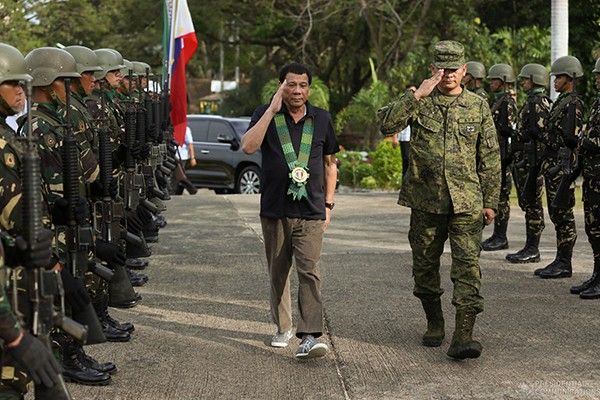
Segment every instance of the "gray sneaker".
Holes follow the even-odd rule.
[[[318,342],[312,335],[308,335],[304,337],[296,353],[296,358],[301,359],[309,359],[322,357],[326,354],[328,350],[328,346],[326,344]]]
[[[293,336],[292,330],[288,330],[290,331],[282,332],[284,333],[278,332],[272,337],[271,342],[271,346],[274,347],[283,348],[288,346],[289,342],[289,341]]]

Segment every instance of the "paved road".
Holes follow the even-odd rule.
[[[449,253],[443,255],[444,307],[447,323],[447,340],[440,349],[424,348],[419,342],[425,323],[419,303],[412,295],[410,250],[406,239],[409,221],[408,210],[395,205],[396,195],[389,193],[338,194],[334,220],[326,236],[322,261],[326,340],[332,350],[324,359],[300,363],[293,358],[297,342],[285,349],[273,349],[266,345],[273,331],[269,316],[267,277],[259,224],[257,196],[218,196],[202,190],[197,196],[180,196],[169,202],[168,226],[162,231],[148,270],[151,282],[139,291],[145,296],[141,305],[131,310],[113,310],[113,316],[136,323],[133,342],[126,344],[102,344],[87,348],[98,360],[114,360],[120,368],[111,386],[96,388],[70,385],[74,399],[344,399],[600,399],[598,343],[600,301],[584,301],[567,293],[570,286],[586,278],[591,269],[591,251],[584,235],[581,211],[576,216],[581,235],[576,249],[574,278],[550,281],[537,279],[532,275],[533,265],[509,265],[503,260],[509,250],[482,255],[483,291],[487,308],[477,321],[476,334],[485,349],[480,360],[456,363],[445,356],[454,323],[450,302]],[[521,247],[524,240],[523,213],[514,209],[509,234],[512,251]],[[549,221],[541,243],[544,263],[554,258],[554,229]]]

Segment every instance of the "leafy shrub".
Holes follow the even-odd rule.
[[[375,189],[378,187],[376,179],[372,176],[367,176],[363,178],[362,178],[360,182],[360,187],[367,189]]]
[[[338,154],[338,157],[340,161],[340,165],[338,173],[339,175],[340,184],[352,187],[358,187],[361,181],[364,177],[372,175],[372,165],[363,160],[363,153],[352,151],[346,151]]]
[[[377,146],[376,150],[370,153],[370,157],[372,161],[373,176],[375,179],[379,188],[386,189],[399,189],[401,184],[402,172],[402,160],[400,146],[394,146],[390,141],[381,141]]]

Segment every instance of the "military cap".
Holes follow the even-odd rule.
[[[439,41],[434,47],[434,67],[441,69],[457,69],[465,65],[464,54],[464,46],[460,43],[456,41]]]
[[[23,56],[19,50],[12,46],[4,43],[0,43],[0,84],[9,81],[28,81],[33,78],[27,74]]]
[[[595,64],[595,68],[591,71],[594,73],[600,73],[600,58],[598,58]]]
[[[474,77],[472,78],[479,79],[484,79],[486,75],[486,72],[485,67],[482,63],[475,61],[470,61],[466,63],[467,67],[467,73]]]

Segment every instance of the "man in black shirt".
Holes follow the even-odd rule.
[[[322,304],[320,288],[321,283],[319,267],[323,235],[330,221],[333,207],[337,173],[335,154],[339,151],[330,114],[324,110],[313,106],[307,101],[312,77],[311,72],[304,65],[293,63],[283,66],[279,76],[280,86],[269,105],[260,106],[255,110],[248,130],[242,139],[242,150],[250,155],[261,149],[263,178],[260,213],[271,286],[271,312],[278,331],[270,342],[273,347],[286,347],[292,335],[291,300],[289,274],[294,256],[299,280],[298,300],[299,314],[296,335],[302,341],[295,355],[298,359],[321,357],[327,352],[327,346],[315,340],[322,335]]]

